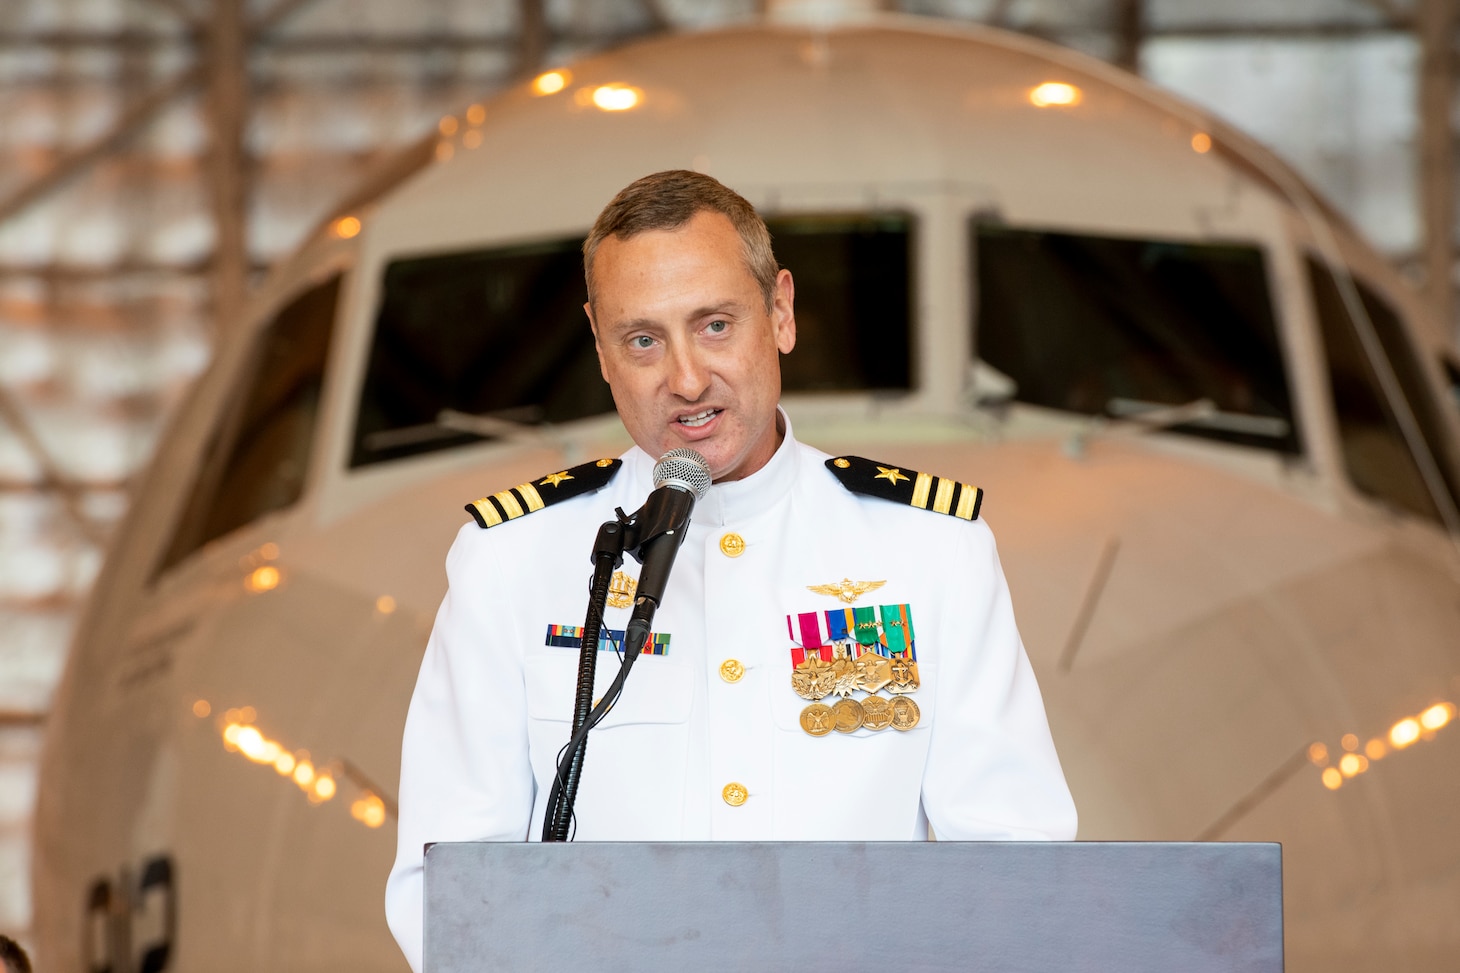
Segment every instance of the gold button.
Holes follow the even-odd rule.
[[[605,468],[612,465],[614,461],[611,459],[604,458],[597,461],[596,465],[601,468]]]
[[[722,798],[729,806],[736,807],[743,805],[748,798],[748,792],[743,784],[736,782],[731,782],[722,789]]]
[[[744,538],[735,533],[726,533],[720,540],[719,545],[722,553],[728,557],[735,558],[743,554],[746,546]]]
[[[742,678],[745,672],[745,668],[737,659],[728,659],[723,662],[719,668],[720,677],[727,683],[736,683]]]
[[[837,458],[834,462],[835,466],[841,469],[848,469],[851,465],[850,461],[844,458]]]

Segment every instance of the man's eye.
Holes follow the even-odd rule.
[[[630,343],[632,348],[643,350],[648,349],[653,347],[654,341],[652,337],[645,335],[640,335],[631,339]]]
[[[723,333],[729,326],[728,322],[721,320],[711,321],[707,326],[705,330],[715,334]]]

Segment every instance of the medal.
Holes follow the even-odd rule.
[[[870,696],[860,701],[864,716],[863,727],[873,730],[883,730],[892,723],[892,705],[887,699],[877,696]]]
[[[861,594],[882,587],[883,582],[854,583],[846,580],[836,585],[812,586],[813,591],[838,598],[849,607],[787,615],[787,628],[792,646],[792,689],[809,704],[800,713],[800,725],[807,734],[820,737],[834,730],[851,735],[863,727],[876,732],[891,726],[903,732],[918,726],[922,715],[916,702],[909,697],[920,685],[911,608],[905,604],[858,606],[854,603]],[[853,698],[856,693],[866,693],[865,699]],[[885,688],[891,697],[877,694]]]
[[[906,731],[916,726],[920,719],[920,709],[915,701],[906,696],[895,696],[890,702],[891,718],[891,726],[900,731]]]
[[[859,656],[854,664],[856,668],[856,688],[873,695],[892,681],[891,661],[878,654],[870,652]]]
[[[809,655],[806,659],[795,667],[791,676],[793,690],[802,698],[813,701],[821,699],[831,693],[836,686],[837,674],[833,664],[822,660],[819,655]]]
[[[804,731],[813,736],[823,736],[831,732],[836,725],[837,720],[832,708],[820,703],[813,703],[803,709],[800,715],[800,722]]]
[[[836,676],[836,680],[833,692],[838,696],[844,699],[849,698],[857,687],[857,670],[854,662],[845,643],[834,643],[833,649],[834,653],[832,664]]]
[[[920,684],[917,663],[911,659],[900,657],[890,659],[890,682],[887,689],[890,693],[898,695],[915,692]]]
[[[864,722],[864,711],[862,706],[858,701],[847,698],[842,698],[832,708],[835,719],[835,730],[844,733],[851,733],[860,728]]]

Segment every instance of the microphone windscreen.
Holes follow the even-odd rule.
[[[694,449],[680,447],[669,451],[662,456],[653,469],[654,488],[669,486],[694,494],[696,501],[703,499],[711,484],[711,473],[706,459]]]

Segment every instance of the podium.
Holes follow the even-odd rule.
[[[620,971],[931,971],[1111,971],[1115,973],[1282,973],[1281,850],[1277,844],[1072,842],[522,843],[432,844],[425,858],[425,973]]]

